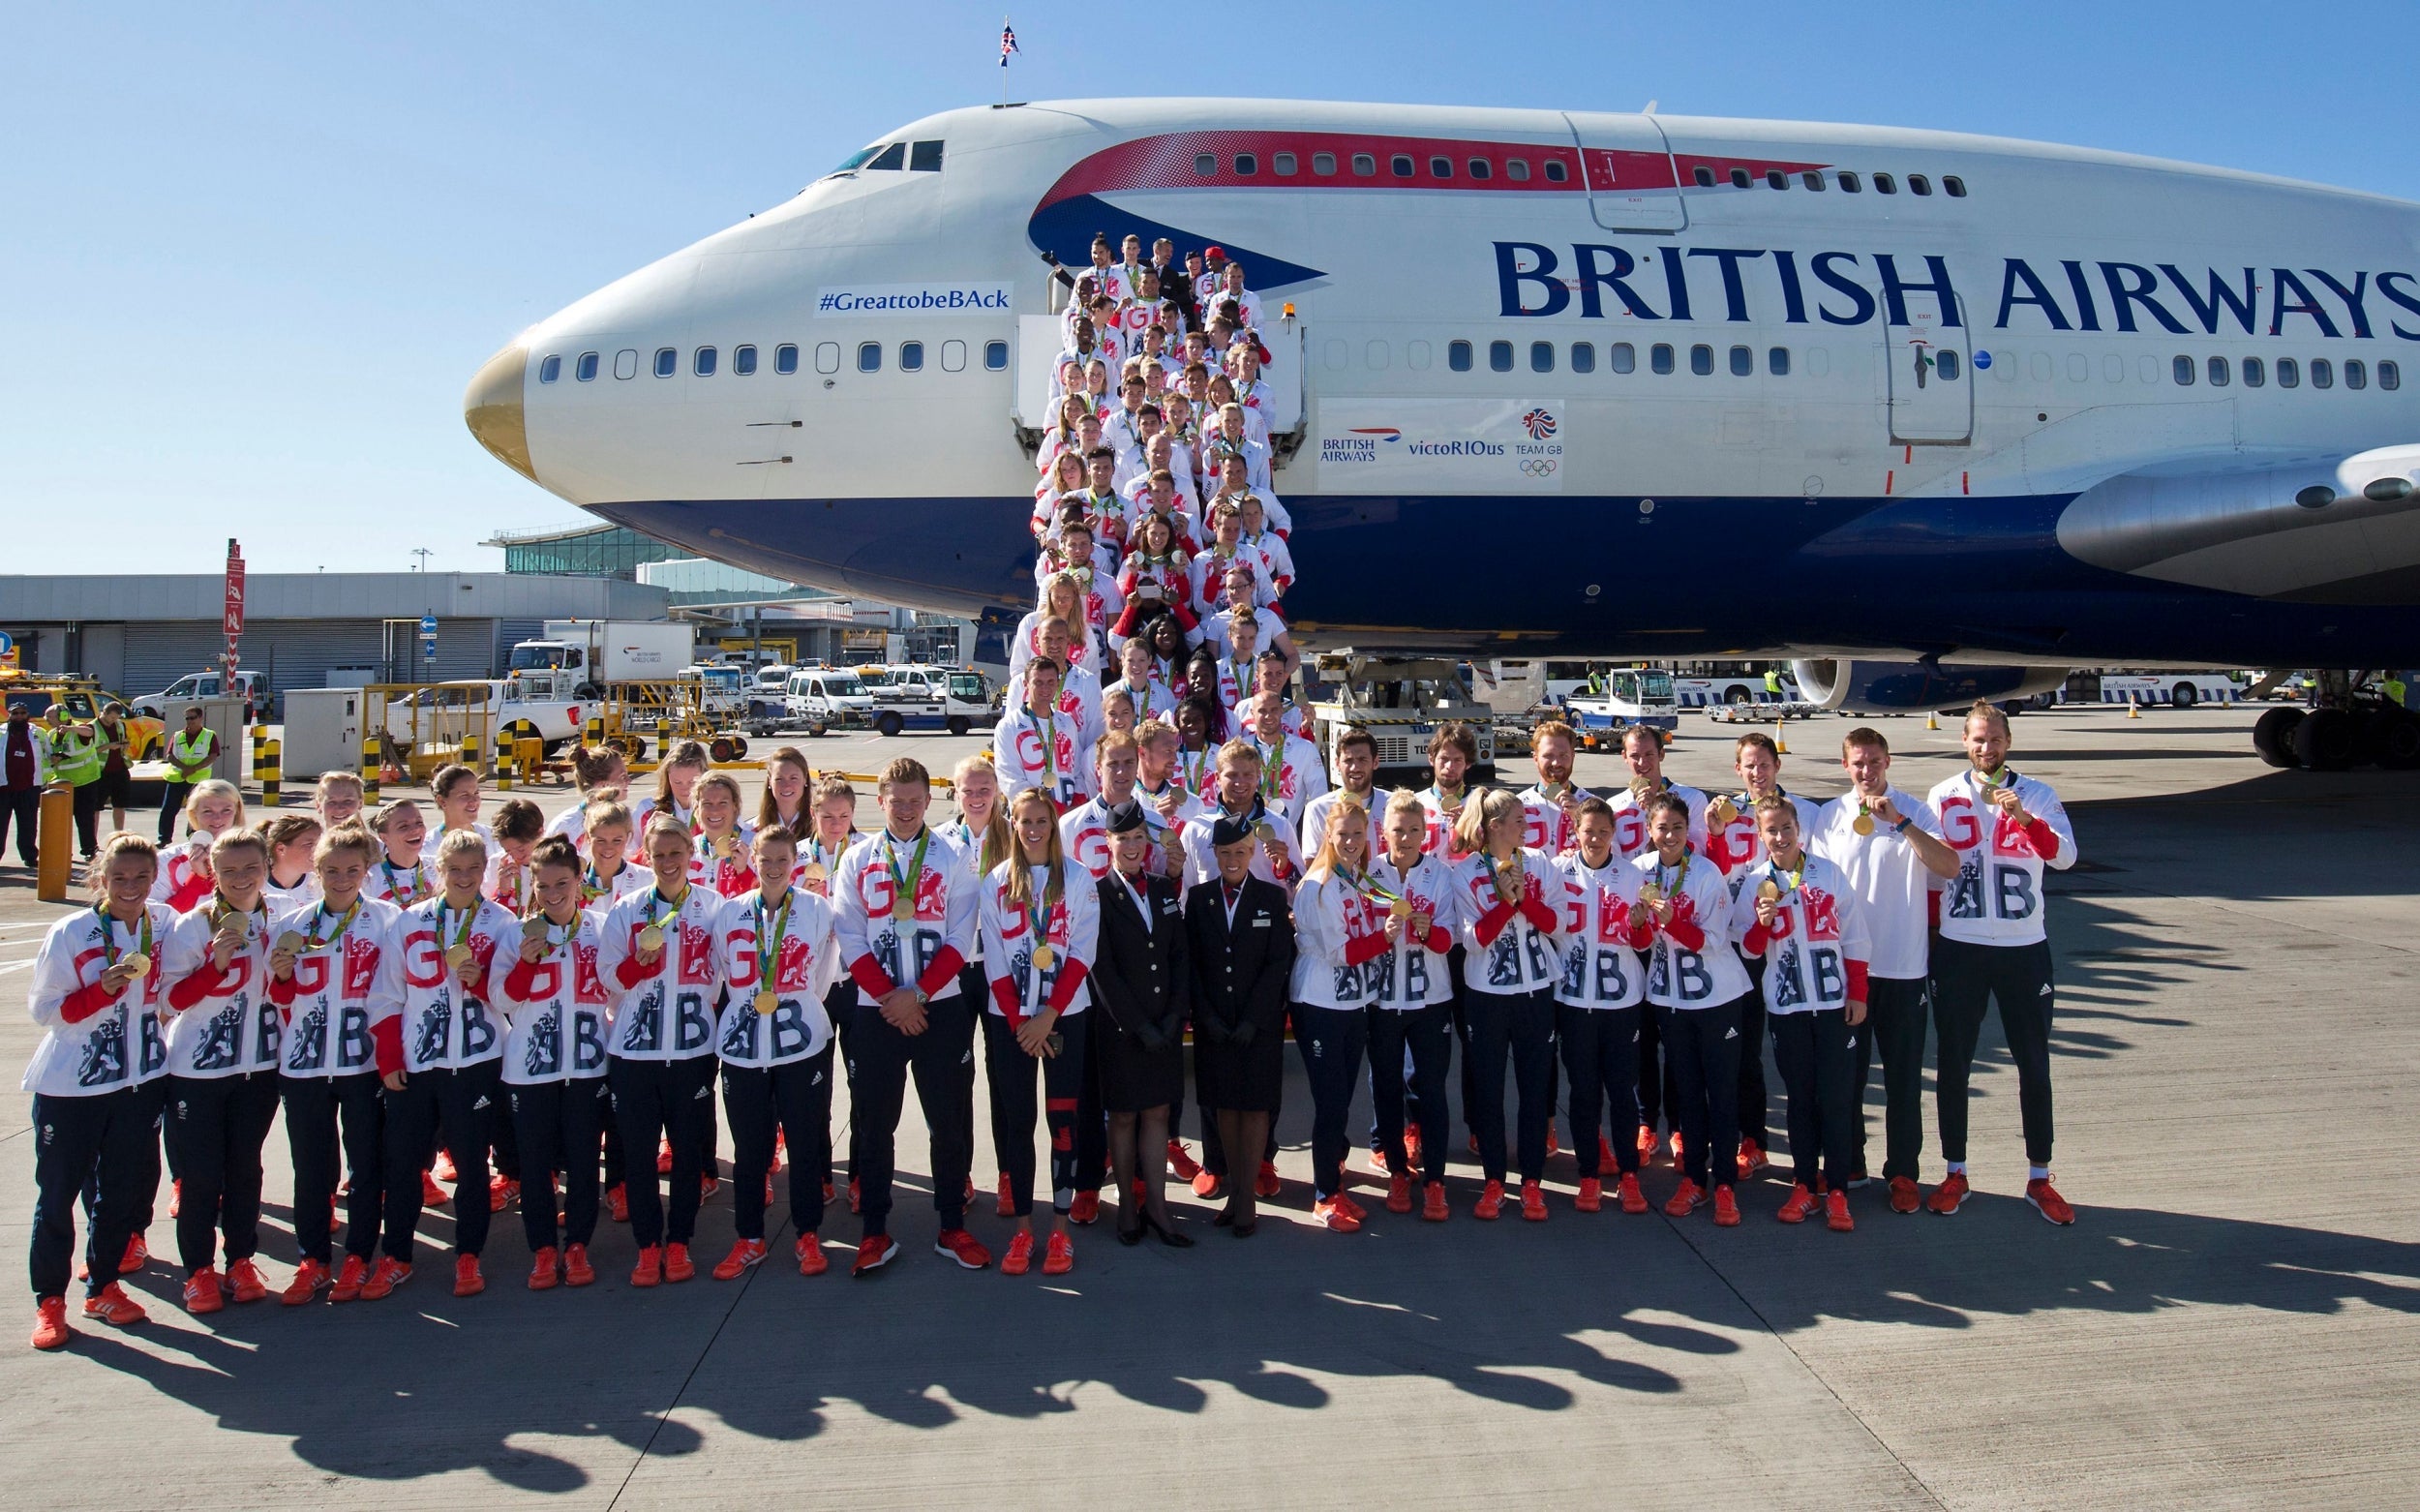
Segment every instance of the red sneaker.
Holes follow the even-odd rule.
[[[1922,1204],[1920,1189],[1913,1179],[1903,1176],[1891,1178],[1889,1186],[1891,1210],[1897,1214],[1915,1214]]]
[[[1407,1214],[1411,1209],[1412,1204],[1410,1181],[1407,1175],[1398,1172],[1390,1178],[1385,1205],[1390,1212],[1398,1214]]]
[[[941,1230],[937,1235],[934,1248],[936,1253],[953,1260],[959,1267],[970,1270],[983,1270],[992,1263],[990,1252],[963,1227]]]
[[[615,1223],[626,1225],[629,1221],[629,1213],[626,1185],[617,1182],[607,1190],[606,1194],[610,1218]]]
[[[440,1147],[437,1154],[434,1164],[433,1172],[437,1178],[447,1183],[455,1183],[459,1181],[459,1173],[449,1150]]]
[[[1658,1152],[1659,1142],[1651,1127],[1642,1124],[1638,1131],[1636,1146],[1642,1166],[1651,1165]]]
[[[1047,1276],[1065,1275],[1072,1270],[1074,1263],[1072,1242],[1066,1234],[1054,1232],[1048,1238],[1042,1271]]]
[[[1624,1173],[1619,1178],[1618,1185],[1618,1199],[1623,1212],[1630,1215],[1643,1215],[1649,1211],[1649,1204],[1635,1173]]]
[[[1474,1157],[1480,1155],[1480,1148],[1474,1131],[1467,1134],[1467,1152]]]
[[[1739,1166],[1742,1178],[1750,1177],[1770,1167],[1771,1163],[1769,1155],[1753,1138],[1741,1138],[1739,1151]]]
[[[828,1271],[829,1261],[817,1235],[810,1233],[800,1237],[793,1249],[800,1274],[803,1277],[822,1276]]]
[[[1099,1193],[1095,1191],[1079,1191],[1074,1194],[1068,1217],[1070,1223],[1087,1226],[1097,1222],[1100,1210]]]
[[[1740,1216],[1732,1186],[1725,1184],[1716,1187],[1714,1194],[1714,1221],[1717,1226],[1737,1226],[1740,1222]]]
[[[1598,1159],[1600,1171],[1618,1167],[1618,1158],[1608,1136],[1600,1133]]]
[[[409,1264],[382,1255],[358,1294],[361,1300],[378,1301],[389,1295],[396,1286],[409,1281],[413,1270]]]
[[[1416,1170],[1425,1170],[1422,1161],[1423,1150],[1422,1137],[1417,1125],[1407,1125],[1404,1134],[1404,1141],[1407,1165]]]
[[[491,1212],[500,1212],[520,1194],[521,1183],[499,1173],[492,1177],[489,1188]]]
[[[1366,1222],[1367,1212],[1347,1192],[1340,1191],[1333,1199],[1350,1216],[1357,1222]]]
[[[1554,1125],[1550,1122],[1546,1136],[1546,1152],[1549,1158],[1555,1157],[1560,1150],[1558,1135]]]
[[[84,1317],[99,1320],[114,1327],[128,1327],[147,1320],[147,1312],[127,1294],[120,1284],[112,1281],[97,1293],[89,1294],[84,1300],[82,1309]],[[325,1273],[323,1265],[319,1270],[323,1278]]]
[[[424,1207],[430,1209],[443,1208],[451,1203],[452,1196],[436,1182],[431,1173],[424,1171],[422,1175],[422,1198]]]
[[[2055,1191],[2048,1177],[2029,1179],[2026,1190],[2026,1199],[2049,1223],[2062,1225],[2073,1225],[2075,1217],[2072,1206]]]
[[[190,1276],[183,1289],[183,1302],[189,1313],[195,1315],[204,1315],[220,1312],[225,1306],[219,1272],[206,1267]]]
[[[146,1266],[149,1258],[146,1236],[138,1232],[130,1238],[127,1249],[120,1262],[119,1272],[120,1276],[137,1273]]]
[[[562,1283],[569,1287],[583,1287],[594,1284],[595,1274],[585,1244],[573,1243],[565,1247],[562,1255]]]
[[[713,1278],[719,1281],[736,1280],[746,1271],[764,1260],[769,1253],[766,1243],[761,1239],[741,1239],[736,1241],[726,1257],[715,1265],[712,1271]]]
[[[1323,1198],[1314,1201],[1313,1216],[1315,1224],[1336,1233],[1350,1233],[1358,1231],[1361,1226],[1359,1221],[1346,1212],[1335,1198]]]
[[[1526,1179],[1522,1185],[1522,1216],[1525,1221],[1535,1223],[1545,1221],[1548,1216],[1548,1210],[1540,1182]]]
[[[480,1268],[478,1255],[463,1255],[457,1257],[454,1294],[458,1299],[476,1295],[484,1291],[486,1284]]]
[[[1705,1193],[1694,1180],[1684,1177],[1670,1199],[1664,1204],[1664,1211],[1667,1216],[1675,1218],[1686,1217],[1705,1200]]]
[[[686,1243],[671,1242],[664,1246],[662,1267],[664,1281],[668,1284],[684,1283],[694,1278],[696,1270]]]
[[[1204,1199],[1215,1199],[1224,1193],[1224,1182],[1222,1178],[1205,1170],[1198,1170],[1191,1180],[1191,1189],[1196,1197]]]
[[[264,1299],[268,1293],[268,1287],[254,1259],[248,1256],[228,1262],[226,1274],[229,1300],[238,1303],[248,1303]]]
[[[895,1240],[885,1234],[875,1234],[862,1237],[852,1266],[852,1278],[863,1278],[889,1263],[897,1255],[899,1248]]]
[[[1852,1232],[1856,1225],[1848,1204],[1846,1190],[1835,1189],[1826,1197],[1826,1219],[1828,1228],[1835,1232]]]
[[[996,1191],[995,1217],[1010,1218],[1014,1216],[1014,1201],[1012,1192],[1011,1177],[1005,1172],[1001,1172],[997,1180]]]
[[[1369,1167],[1372,1173],[1381,1177],[1387,1177],[1394,1174],[1394,1168],[1390,1160],[1382,1147],[1373,1146],[1369,1152]]]
[[[1496,1221],[1499,1216],[1504,1194],[1501,1181],[1488,1180],[1484,1185],[1482,1194],[1474,1205],[1474,1217],[1483,1221]]]
[[[1575,1200],[1575,1210],[1585,1213],[1599,1213],[1602,1207],[1601,1181],[1596,1177],[1581,1177]]]
[[[660,1137],[657,1161],[657,1175],[670,1175],[673,1158],[667,1134]]]
[[[178,1217],[180,1211],[182,1183],[180,1178],[172,1180],[171,1194],[166,1216],[172,1220]]]
[[[362,1257],[348,1254],[345,1258],[330,1288],[329,1299],[331,1303],[348,1303],[358,1299],[370,1274],[370,1266]]]
[[[720,1183],[718,1177],[710,1173],[700,1175],[700,1197],[701,1203],[711,1199],[718,1192]]]
[[[292,1278],[281,1293],[282,1305],[289,1307],[306,1305],[314,1299],[319,1289],[329,1285],[329,1274],[326,1264],[316,1259],[304,1258],[299,1264]]]
[[[663,1249],[659,1246],[647,1246],[640,1249],[630,1279],[631,1286],[639,1288],[650,1288],[660,1285],[663,1280]]]
[[[74,1335],[66,1320],[66,1303],[64,1297],[45,1297],[38,1300],[37,1318],[30,1337],[31,1346],[39,1350],[50,1351],[64,1347]]]
[[[1951,1171],[1926,1200],[1926,1206],[1934,1213],[1941,1216],[1950,1216],[1956,1213],[1970,1193],[1969,1183],[1963,1171]]]
[[[828,1206],[833,1203],[835,1196],[835,1186],[829,1178],[822,1182],[822,1194],[824,1202]]]
[[[1166,1143],[1166,1164],[1168,1172],[1181,1181],[1190,1182],[1201,1171],[1198,1164],[1191,1155],[1181,1140],[1171,1138]]]
[[[1804,1223],[1818,1205],[1819,1198],[1807,1185],[1794,1182],[1791,1192],[1776,1213],[1777,1220],[1783,1224],[1796,1225]]]
[[[1685,1163],[1682,1134],[1677,1127],[1671,1133],[1669,1142],[1671,1164],[1677,1168],[1685,1167]]]
[[[1000,1266],[1003,1275],[1022,1277],[1028,1273],[1032,1259],[1033,1236],[1029,1230],[1020,1230],[1013,1235]]]
[[[860,1214],[862,1201],[861,1179],[853,1175],[848,1182],[848,1199],[849,1211],[853,1214]]]
[[[764,1204],[769,1207],[775,1201],[774,1183],[772,1174],[769,1171],[765,1181],[764,1190]]]
[[[1136,1177],[1130,1183],[1129,1198],[1135,1207],[1140,1207],[1146,1200],[1147,1186],[1144,1178]]]
[[[1255,1198],[1272,1199],[1282,1195],[1283,1185],[1274,1161],[1262,1161],[1255,1188]]]
[[[1432,1181],[1425,1184],[1422,1216],[1425,1222],[1441,1223],[1448,1221],[1450,1214],[1444,1183],[1440,1181]]]

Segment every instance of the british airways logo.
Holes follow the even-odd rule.
[[[1946,257],[1931,254],[1666,246],[1640,251],[1612,244],[1569,244],[1566,251],[1528,241],[1493,242],[1501,318],[1623,317],[1645,321],[1709,319],[1717,296],[1725,322],[1781,319],[1784,324],[1931,324],[1959,329],[1981,306],[1967,304]],[[2385,335],[2420,343],[2420,279],[2411,272],[2244,266],[2185,268],[2177,263],[2003,257],[1992,278],[1967,274],[1971,288],[1997,287],[1989,328],[2051,332],[2188,333],[2368,339]]]

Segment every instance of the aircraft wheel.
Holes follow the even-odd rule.
[[[2360,740],[2360,719],[2350,711],[2338,709],[2311,710],[2293,731],[2293,748],[2304,767],[2315,771],[2342,771],[2353,765]]]
[[[2270,709],[2256,721],[2253,735],[2253,741],[2256,752],[2265,763],[2275,768],[2291,769],[2301,765],[2295,749],[2295,733],[2310,712],[2297,705]]]
[[[2405,771],[2420,769],[2420,716],[2400,709],[2380,710],[2375,717],[2377,726],[2375,736],[2378,764],[2388,770]]]

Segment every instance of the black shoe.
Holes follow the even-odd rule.
[[[1143,1229],[1140,1225],[1130,1229],[1121,1225],[1117,1230],[1117,1239],[1122,1246],[1131,1247],[1139,1245],[1143,1236]]]
[[[1232,1213],[1223,1208],[1212,1220],[1214,1227],[1231,1227],[1233,1224]]]
[[[1247,1239],[1256,1233],[1256,1219],[1252,1225],[1230,1225],[1230,1233],[1232,1237],[1239,1239]]]
[[[1165,1247],[1181,1249],[1194,1247],[1195,1240],[1171,1225],[1165,1227],[1156,1219],[1146,1212],[1143,1217],[1143,1224],[1159,1240]]]

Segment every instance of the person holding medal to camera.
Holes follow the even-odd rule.
[[[500,1074],[526,1174],[522,1199],[523,1225],[533,1260],[527,1286],[532,1290],[590,1285],[596,1279],[587,1252],[597,1223],[600,1180],[597,1154],[602,1128],[612,1112],[606,1078],[609,995],[599,968],[604,911],[583,908],[582,861],[570,838],[556,834],[540,840],[530,856],[534,906],[519,925],[514,962],[502,978],[499,1005],[508,1022]],[[560,1228],[553,1174],[560,1164],[565,1174]]]
[[[1944,893],[1930,964],[1934,1016],[1939,1041],[1936,1086],[1943,1151],[1950,1172],[1926,1200],[1933,1213],[1954,1215],[1970,1191],[1966,1170],[1968,1077],[1988,1003],[1996,1000],[2010,1054],[2018,1072],[2020,1111],[2029,1165],[2026,1199],[2051,1224],[2072,1224],[2074,1211],[2051,1185],[2052,1113],[2049,1044],[2054,1000],[2052,958],[2046,939],[2046,870],[2072,868],[2077,856],[2073,830],[2056,794],[2045,782],[2017,773],[2006,764],[2012,737],[2006,713],[1987,700],[1977,700],[1962,728],[1969,768],[1934,786],[1927,799],[1941,818],[1943,840],[1958,857],[1959,868]]]
[[[727,901],[715,938],[728,995],[717,1026],[716,1050],[722,1064],[724,1107],[733,1137],[735,1245],[711,1274],[718,1280],[735,1280],[767,1257],[766,1218],[777,1130],[790,1152],[789,1197],[798,1234],[793,1255],[802,1276],[823,1275],[829,1266],[817,1233],[823,1215],[822,1174],[828,1164],[833,1039],[824,998],[838,971],[832,909],[827,899],[790,881],[797,868],[797,840],[788,828],[774,825],[754,837],[758,875],[769,880],[756,892]]]
[[[1063,852],[1057,815],[1044,794],[1029,788],[1008,801],[1015,852],[983,878],[980,922],[990,1000],[983,1023],[994,1143],[1007,1172],[1016,1230],[1001,1262],[1004,1275],[1024,1275],[1032,1265],[1037,1062],[1044,1088],[1042,1113],[1052,1154],[1053,1224],[1043,1264],[1044,1275],[1066,1274],[1074,1264],[1067,1222],[1076,1194],[1078,1156],[1077,1116],[1089,1047],[1088,978],[1099,941],[1099,896],[1095,879]]]
[[[1644,998],[1645,969],[1631,941],[1641,875],[1615,851],[1616,816],[1606,801],[1589,795],[1575,805],[1571,825],[1575,847],[1554,861],[1564,886],[1559,906],[1564,916],[1562,974],[1557,989],[1558,1045],[1569,1081],[1569,1122],[1580,1180],[1575,1205],[1581,1213],[1602,1211],[1604,1165],[1616,1165],[1618,1202],[1627,1214],[1644,1215],[1649,1205],[1637,1180],[1642,1155],[1630,1138]],[[1605,1114],[1611,1108],[1613,1137],[1605,1133]]]
[[[471,1195],[489,1191],[488,1158],[496,1120],[503,1116],[500,1073],[503,1038],[491,968],[521,937],[521,920],[481,892],[488,869],[489,839],[475,829],[455,828],[439,842],[435,862],[441,893],[405,910],[371,1028],[385,1094],[384,1169],[388,1172],[381,1258],[359,1296],[378,1301],[409,1278],[424,1192],[404,1173],[418,1171],[439,1135],[458,1168],[455,1295],[468,1297],[485,1289],[478,1260],[490,1225],[490,1204]]]
[[[1844,736],[1842,763],[1852,790],[1826,805],[1808,847],[1838,866],[1865,920],[1871,946],[1867,984],[1867,1021],[1858,1043],[1856,1089],[1857,1146],[1850,1182],[1853,1188],[1865,1173],[1863,1093],[1874,1056],[1881,1059],[1886,1099],[1886,1152],[1883,1169],[1892,1212],[1914,1215],[1922,1203],[1918,1182],[1922,1142],[1921,1091],[1930,1005],[1927,987],[1929,913],[1933,887],[1958,874],[1958,855],[1941,840],[1939,819],[1928,802],[1891,786],[1890,745],[1880,731],[1860,725]]]
[[[1455,916],[1464,952],[1462,985],[1467,1033],[1469,1087],[1476,1104],[1466,1115],[1478,1140],[1485,1184],[1473,1215],[1486,1222],[1497,1218],[1505,1195],[1504,1069],[1509,1052],[1517,1087],[1515,1152],[1522,1179],[1521,1217],[1538,1223],[1548,1217],[1542,1184],[1553,1107],[1549,1090],[1557,1010],[1554,993],[1562,974],[1559,949],[1561,878],[1545,853],[1523,849],[1524,804],[1509,789],[1483,789],[1471,794],[1455,823],[1451,848],[1466,858],[1453,865]]]

